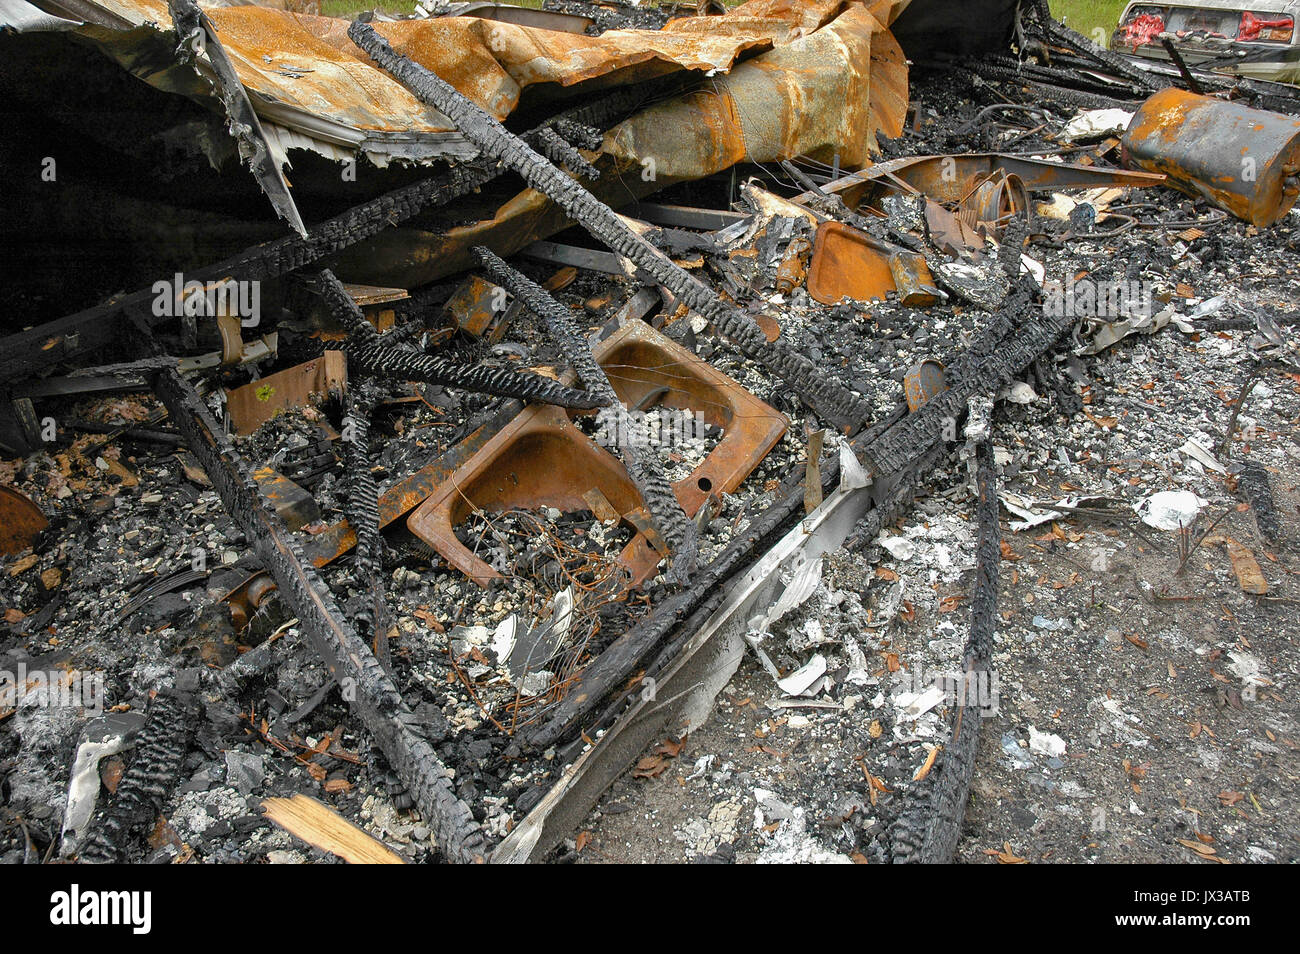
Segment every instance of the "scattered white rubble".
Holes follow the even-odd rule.
[[[1135,508],[1143,523],[1154,528],[1169,531],[1174,531],[1191,526],[1203,509],[1208,506],[1208,501],[1189,491],[1161,491],[1143,499]]]

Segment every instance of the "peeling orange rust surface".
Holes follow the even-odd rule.
[[[1138,111],[1122,141],[1127,162],[1168,177],[1169,184],[1193,196],[1202,197],[1240,218],[1262,228],[1273,224],[1289,212],[1300,195],[1300,120],[1170,88],[1151,96]]]
[[[878,132],[893,138],[901,134],[908,104],[908,70],[904,53],[872,9],[893,10],[893,3],[799,5],[797,17],[806,34],[746,61],[727,74],[714,77],[708,88],[658,102],[608,131],[597,163],[603,178],[587,186],[594,195],[617,208],[679,182],[719,173],[740,161],[767,162],[806,156],[832,163],[838,155],[841,168],[854,169],[868,164],[870,147]],[[552,202],[530,189],[504,202],[491,217],[439,233],[408,228],[392,230],[339,256],[338,273],[360,280],[406,287],[428,283],[475,266],[469,249],[484,244],[505,257],[572,224]],[[704,17],[698,29],[715,29],[729,17]],[[842,7],[836,18],[821,28],[807,26],[823,20],[826,10]],[[653,176],[643,164],[648,157],[654,160]],[[732,18],[752,5],[734,8]]]
[[[670,72],[709,76],[706,88],[656,103],[608,132],[595,161],[605,178],[590,185],[594,195],[618,207],[681,181],[713,175],[741,161],[768,162],[807,156],[851,170],[866,165],[876,134],[901,135],[908,102],[908,62],[888,28],[909,5],[901,0],[750,0],[722,16],[678,17],[662,31],[615,30],[593,37],[470,17],[448,17],[373,24],[397,50],[445,79],[500,120],[508,117],[529,87],[539,97],[597,96],[611,87],[633,85]],[[391,148],[420,157],[474,153],[450,123],[363,56],[346,36],[347,19],[311,16],[253,5],[206,9],[263,123],[308,133],[307,143],[334,156]],[[393,230],[339,258],[337,270],[344,279],[409,288],[474,266],[468,249],[481,243],[506,256],[571,225],[548,200],[526,190],[500,205],[488,218],[438,234],[413,228]],[[133,63],[128,35],[93,27],[85,36],[154,86],[194,96],[203,88],[188,66],[158,72]],[[86,0],[104,22],[171,27],[165,0]],[[652,174],[642,163],[653,158]]]
[[[722,16],[686,17],[671,21],[663,31],[615,30],[594,37],[471,17],[444,17],[374,23],[375,28],[402,54],[438,74],[501,121],[515,109],[525,87],[547,85],[562,88],[585,84],[592,90],[636,83],[670,72],[690,70],[702,73],[731,70],[741,58],[799,41],[845,12],[866,13],[868,6],[886,16],[907,5],[894,0],[878,0],[871,4],[785,0],[752,0]],[[448,121],[360,55],[346,35],[349,19],[309,15],[251,5],[205,8],[260,114],[267,102],[315,113],[369,131],[442,133],[455,132]],[[172,23],[165,0],[90,0],[90,7],[133,25],[152,24],[167,30]]]

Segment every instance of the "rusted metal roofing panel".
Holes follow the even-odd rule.
[[[863,6],[854,3],[830,24],[746,62],[716,79],[711,88],[656,105],[623,123],[607,136],[605,151],[622,160],[642,162],[653,157],[656,175],[700,179],[744,160],[765,162],[802,156],[830,159],[838,154],[844,167],[858,167],[868,161],[868,150],[879,130],[894,138],[901,133],[907,102],[907,69],[901,51],[882,23]]]
[[[472,17],[450,17],[378,23],[375,27],[401,52],[444,78],[500,120],[512,113],[524,88],[544,83],[559,86],[629,84],[672,71],[727,71],[745,56],[795,42],[848,8],[860,14],[865,4],[837,2],[794,3],[790,0],[752,0],[725,16],[680,18],[661,31],[616,30],[594,37]],[[322,145],[317,150],[331,156],[330,146],[366,151],[380,165],[389,157],[424,160],[448,156],[469,156],[474,153],[443,115],[417,101],[406,89],[358,54],[346,35],[347,21],[255,6],[204,7],[262,122],[281,126]],[[169,31],[171,19],[165,0],[47,0],[93,23],[79,31],[150,84],[194,96],[191,77],[161,67],[155,56],[141,57],[138,48],[151,43],[148,34],[135,28]],[[878,0],[870,6],[894,9],[900,0]],[[287,138],[268,129],[271,140]],[[106,30],[124,31],[120,37],[108,35]]]
[[[892,3],[871,4],[852,4],[828,26],[749,59],[725,75],[714,78],[707,89],[669,99],[635,115],[607,132],[598,166],[605,174],[589,188],[604,201],[624,204],[680,181],[705,177],[743,160],[767,162],[807,155],[831,161],[838,153],[842,169],[867,165],[869,147],[879,131],[896,138],[901,132],[907,109],[908,68],[901,49],[871,9],[890,11]],[[436,233],[396,228],[339,257],[340,271],[378,283],[407,287],[431,282],[474,265],[468,249],[481,243],[508,255],[571,224],[549,200],[529,188],[508,200],[489,218]]]

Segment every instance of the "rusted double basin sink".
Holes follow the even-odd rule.
[[[590,500],[602,496],[631,527],[643,522],[645,504],[620,460],[586,435],[564,409],[538,404],[525,409],[448,478],[408,519],[408,528],[454,566],[485,587],[502,575],[458,540],[453,529],[477,511],[489,514],[518,509],[534,511],[547,506],[567,513],[593,510]],[[630,321],[601,342],[593,351],[624,406],[640,410],[663,407],[701,413],[704,421],[722,430],[724,436],[690,475],[673,483],[674,492],[688,515],[695,516],[711,495],[734,491],[775,445],[789,425],[786,418],[729,377],[642,321]],[[650,577],[663,556],[640,530],[619,556],[635,584]]]

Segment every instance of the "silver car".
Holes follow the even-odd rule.
[[[1112,39],[1112,48],[1156,59],[1170,60],[1163,41],[1169,40],[1188,65],[1258,79],[1294,83],[1300,82],[1300,34],[1295,27],[1300,16],[1300,0],[1200,0],[1184,3],[1155,3],[1136,0],[1127,5]]]

